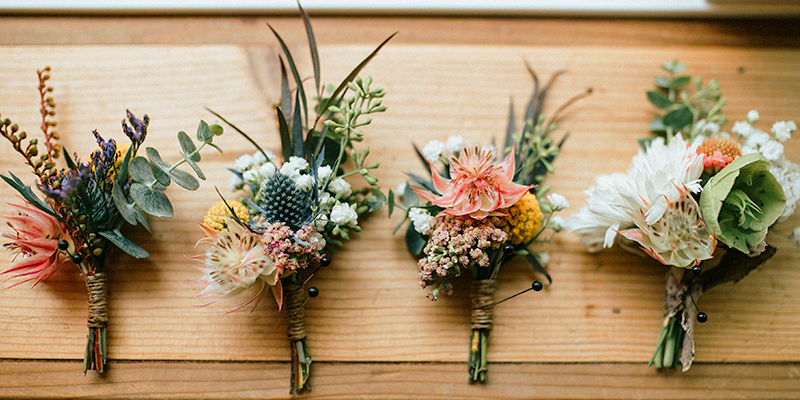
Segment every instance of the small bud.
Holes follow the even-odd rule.
[[[102,254],[103,250],[102,248],[98,247],[99,248],[95,248],[92,252],[95,256],[100,256]]]
[[[16,124],[12,124],[10,128],[12,132],[17,132],[19,130],[19,126]],[[20,134],[21,136],[24,132]]]

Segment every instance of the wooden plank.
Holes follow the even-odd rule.
[[[569,399],[735,399],[790,399],[799,397],[798,364],[696,364],[689,373],[659,373],[639,363],[594,363],[492,364],[490,379],[483,385],[471,385],[466,382],[465,365],[458,363],[323,363],[314,364],[313,390],[303,398],[340,399],[546,399],[550,398]],[[78,362],[5,362],[0,363],[0,397],[17,399],[48,398],[160,398],[171,399],[194,398],[214,399],[237,398],[288,398],[288,365],[284,363],[159,363],[149,362],[111,363],[104,377],[93,373],[84,377],[80,375]]]
[[[388,47],[366,71],[387,88],[389,112],[377,118],[367,134],[372,156],[384,164],[377,174],[388,189],[404,180],[403,172],[419,170],[409,144],[460,134],[469,142],[486,142],[504,130],[508,98],[526,99],[530,83],[520,59],[527,59],[545,76],[562,67],[570,72],[555,85],[550,108],[591,85],[597,93],[568,111],[562,125],[572,135],[556,165],[554,190],[567,196],[575,210],[585,202],[581,193],[597,174],[626,169],[651,113],[642,96],[665,55],[663,49],[571,47],[517,47],[396,45]],[[84,155],[94,147],[87,134],[93,129],[120,138],[118,125],[126,106],[138,114],[148,112],[153,120],[148,143],[161,149],[166,158],[175,159],[175,131],[192,130],[208,105],[222,113],[277,153],[278,143],[269,106],[277,101],[275,65],[255,60],[274,55],[274,48],[257,50],[226,46],[159,47],[133,46],[80,46],[72,47],[4,47],[9,61],[0,73],[2,117],[12,117],[24,127],[37,127],[34,68],[51,64],[64,145]],[[177,211],[174,220],[153,220],[154,237],[138,232],[133,235],[154,256],[142,262],[122,256],[111,269],[109,355],[111,359],[286,360],[284,322],[269,301],[253,310],[221,316],[234,302],[197,309],[192,296],[196,289],[186,284],[199,276],[188,258],[199,235],[195,222],[215,200],[214,184],[226,191],[227,168],[241,153],[252,151],[241,137],[223,136],[224,155],[209,154],[202,163],[210,178],[196,194],[170,189]],[[313,282],[323,295],[307,304],[309,343],[314,359],[326,361],[462,361],[468,344],[468,300],[464,281],[456,285],[456,294],[431,304],[417,284],[415,260],[405,252],[402,235],[391,234],[398,219],[387,219],[384,210],[364,224],[367,234],[358,235]],[[660,318],[664,267],[614,250],[595,257],[580,250],[574,237],[559,238],[551,248],[553,287],[497,307],[490,359],[494,361],[540,362],[635,362],[649,359]],[[721,287],[703,297],[700,305],[712,321],[697,328],[698,362],[800,361],[800,272],[796,268],[800,251],[784,239],[777,257],[738,285]],[[0,340],[0,353],[11,358],[74,358],[83,351],[85,309],[84,288],[75,270],[65,269],[33,291],[21,287],[1,292],[0,307],[6,334]],[[678,47],[669,53],[690,63],[693,72],[720,78],[729,100],[728,113],[735,119],[757,105],[765,122],[793,118],[800,105],[800,79],[794,66],[800,59],[800,51]],[[324,46],[320,50],[325,78],[343,76],[370,48],[363,46]],[[498,296],[507,296],[527,287],[535,277],[520,263],[503,275]],[[0,169],[25,174],[19,158],[3,145]],[[800,159],[800,144],[789,142],[786,150],[792,159]],[[7,187],[0,196],[3,203],[17,198]]]

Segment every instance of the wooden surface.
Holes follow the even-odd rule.
[[[561,237],[550,247],[552,286],[497,306],[489,353],[489,384],[481,386],[466,383],[469,306],[466,281],[457,282],[455,294],[430,303],[417,283],[416,262],[406,251],[402,235],[391,235],[398,218],[388,219],[385,208],[363,224],[364,228],[312,281],[322,294],[306,304],[308,343],[314,361],[312,398],[799,398],[800,390],[800,250],[787,239],[773,234],[778,255],[738,284],[719,287],[701,297],[700,309],[710,314],[709,323],[697,326],[697,362],[688,373],[660,373],[647,367],[661,318],[665,267],[614,249],[594,256],[579,248],[576,237]],[[691,73],[718,78],[728,99],[727,116],[740,121],[752,107],[760,110],[763,130],[776,120],[800,119],[800,43],[792,28],[798,21],[709,21],[345,18],[319,18],[314,21],[320,45],[323,81],[338,81],[379,42],[396,30],[401,32],[364,71],[387,90],[387,110],[367,129],[367,142],[381,166],[376,173],[387,190],[403,181],[405,171],[420,171],[410,145],[461,134],[468,142],[488,143],[504,133],[509,97],[522,105],[532,85],[522,62],[526,59],[543,77],[563,68],[568,71],[553,88],[549,109],[591,86],[595,94],[565,112],[561,130],[571,134],[549,182],[571,202],[570,213],[586,203],[582,194],[597,174],[626,170],[653,112],[644,95],[661,63],[675,57],[689,64]],[[204,155],[202,166],[209,178],[193,194],[171,187],[175,219],[151,221],[154,236],[136,230],[132,235],[152,256],[142,262],[120,254],[110,270],[108,372],[104,377],[79,372],[86,331],[86,290],[76,269],[64,268],[36,288],[19,287],[0,292],[0,398],[72,397],[229,398],[288,397],[289,357],[283,317],[271,302],[224,316],[234,302],[198,308],[190,282],[200,276],[189,256],[200,233],[195,222],[216,199],[214,184],[227,194],[228,168],[239,155],[253,151],[243,139],[229,132],[219,140],[226,153]],[[51,65],[63,145],[84,156],[95,147],[90,130],[122,140],[119,124],[126,109],[152,117],[148,140],[169,162],[177,156],[177,130],[193,131],[199,119],[214,120],[202,107],[214,108],[276,153],[279,147],[271,105],[279,99],[278,49],[264,23],[268,21],[285,36],[303,70],[310,72],[301,21],[295,18],[40,18],[0,17],[0,44],[4,56],[0,74],[0,112],[35,136],[39,122],[35,69]],[[522,264],[513,265],[501,275],[499,298],[524,290],[536,276]],[[0,171],[10,171],[33,180],[7,143],[0,146]],[[7,213],[16,195],[7,186],[0,190],[0,213]],[[800,139],[786,143],[788,158],[800,162]],[[795,217],[783,226],[787,234],[800,220]],[[1,264],[11,260],[2,252]]]

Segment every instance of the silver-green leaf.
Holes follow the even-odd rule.
[[[173,208],[167,196],[162,192],[150,188],[144,185],[137,183],[132,183],[130,191],[131,196],[141,210],[148,214],[159,217],[164,217],[168,218],[173,216]]]

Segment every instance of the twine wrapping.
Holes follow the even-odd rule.
[[[474,280],[472,283],[472,288],[470,296],[472,302],[471,323],[471,328],[474,330],[484,329],[482,330],[492,330],[492,316],[494,304],[494,295],[496,288],[496,280],[488,279],[490,280]]]
[[[85,274],[85,282],[88,290],[89,304],[89,311],[87,325],[90,328],[106,328],[108,323],[107,308],[107,278],[105,273]]]
[[[306,299],[306,295],[302,285],[291,283],[285,286],[285,305],[287,309],[287,324],[288,322],[287,335],[292,342],[306,339],[306,333],[304,323],[304,303]]]

